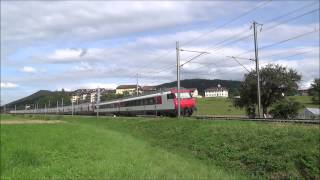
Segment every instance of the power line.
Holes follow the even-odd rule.
[[[318,31],[320,30],[318,29],[311,31],[301,34],[298,35],[284,40],[282,40],[278,42],[263,46],[258,49],[266,49],[277,45],[282,44],[289,41],[293,40],[309,35]],[[240,54],[236,55],[237,56],[241,56],[250,52],[254,51],[254,49],[250,49],[252,50],[249,50]]]
[[[299,15],[286,20],[280,23],[278,23],[272,26],[265,28],[264,31],[267,31],[276,27],[287,22],[298,19],[305,16],[316,12],[319,11],[319,8],[317,8]]]
[[[293,54],[288,56],[282,57],[279,58],[283,58],[281,59],[286,58],[294,57],[299,55],[306,54],[315,50],[308,50],[310,51],[306,51]],[[273,54],[271,55],[261,57],[265,59],[266,58],[274,57],[282,54],[287,54],[287,52],[285,53],[282,52],[282,53]],[[297,49],[299,50],[303,49],[301,48],[302,49]]]
[[[186,45],[191,43],[192,42],[196,41],[196,40],[213,32],[233,22],[249,14],[266,5],[272,1],[273,0],[266,0],[266,1],[259,4],[253,8],[238,16],[237,16],[229,21],[225,23],[220,26],[215,28],[215,29],[200,35],[197,37],[186,42],[181,45]],[[167,52],[162,55],[161,55],[158,57],[153,59],[154,61],[166,56],[169,54],[175,52],[172,50],[168,50]],[[153,63],[149,63],[151,64],[145,64],[147,65],[140,67],[143,68],[144,68]]]
[[[260,48],[258,49],[264,49],[272,47],[277,45],[282,44],[289,41],[293,40],[309,35],[318,31],[320,30],[318,29],[311,31],[301,34],[298,35],[284,40],[271,44],[264,46],[263,46]]]
[[[182,44],[182,45],[186,45],[199,39],[202,37],[214,32],[219,29],[239,19],[257,10],[271,2],[273,0],[268,0],[259,4],[255,7],[251,9],[248,11],[247,11],[239,16],[238,16],[223,24],[213,30],[210,31],[198,36],[199,37],[197,37]]]

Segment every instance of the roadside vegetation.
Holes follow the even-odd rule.
[[[151,118],[105,117],[98,118],[83,116],[65,116],[60,119],[66,122],[61,124],[7,125],[1,125],[1,179],[38,178],[92,178],[143,179],[147,178],[156,179],[251,179],[319,179],[320,160],[319,149],[320,134],[319,127],[313,125],[266,123],[235,121],[201,121],[187,118],[183,119],[167,118],[155,119]],[[33,118],[37,120],[37,116],[29,117],[15,116],[16,119],[26,119]],[[2,116],[1,121],[12,117]]]

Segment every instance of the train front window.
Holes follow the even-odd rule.
[[[190,93],[186,92],[182,92],[181,94],[180,92],[180,98],[182,99],[186,99],[191,98],[191,97]],[[175,94],[175,95],[178,99],[178,94],[176,93]]]

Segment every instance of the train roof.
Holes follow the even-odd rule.
[[[149,92],[148,94],[144,94],[140,95],[126,97],[118,99],[116,99],[108,101],[100,102],[99,105],[109,104],[123,102],[134,100],[142,99],[152,97],[161,95],[166,94],[175,93],[179,92],[175,89],[167,89],[165,90],[153,92]],[[191,90],[187,89],[183,89],[179,91],[182,93],[185,92],[191,92]]]

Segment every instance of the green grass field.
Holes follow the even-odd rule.
[[[193,114],[198,115],[245,115],[245,110],[243,109],[235,108],[230,100],[226,98],[200,98],[198,99],[197,100],[197,111]],[[302,109],[308,107],[319,107],[319,105],[312,103],[311,96],[291,96],[287,98],[291,98],[301,103],[302,105]]]
[[[245,111],[243,109],[235,108],[230,100],[226,98],[200,98],[198,99],[197,100],[197,112],[196,110],[194,114],[197,115],[245,115]]]
[[[319,154],[319,145],[320,135],[319,126],[307,125],[244,122],[240,121],[201,121],[190,119],[160,118],[162,119],[118,117],[120,118],[103,117],[97,118],[93,117],[77,116],[73,117],[69,116],[31,117],[1,115],[1,122],[10,121],[23,121],[27,119],[50,121],[59,119],[65,123],[51,124],[19,124],[1,125],[1,179],[86,179],[90,178],[95,179],[239,179],[290,178],[294,179],[307,178],[319,178],[320,159]]]

